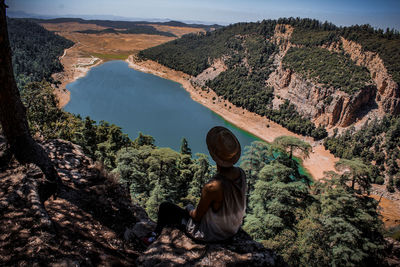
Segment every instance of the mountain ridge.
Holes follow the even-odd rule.
[[[248,86],[244,94],[250,96],[251,91],[273,91],[274,97],[267,95],[267,101],[278,102],[280,91],[288,86],[291,80],[287,71],[294,69],[287,64],[283,68],[280,61],[288,60],[287,53],[289,49],[295,47],[300,50],[320,48],[335,56],[328,59],[329,63],[338,65],[326,65],[325,72],[332,67],[332,74],[326,75],[329,79],[324,81],[319,78],[311,79],[306,75],[295,72],[297,80],[307,85],[312,84],[317,95],[321,90],[325,92],[320,96],[316,95],[312,105],[315,110],[308,111],[302,107],[300,103],[293,103],[298,112],[318,125],[346,127],[357,121],[360,114],[356,114],[361,109],[370,109],[371,102],[377,102],[380,118],[384,113],[399,114],[400,110],[399,100],[400,94],[398,85],[391,76],[397,77],[397,65],[393,65],[389,74],[383,61],[377,52],[365,52],[360,45],[361,49],[354,49],[356,42],[341,37],[341,30],[345,36],[351,36],[349,32],[368,31],[372,29],[354,26],[350,29],[337,27],[331,24],[308,19],[301,20],[291,18],[274,21],[270,20],[257,23],[240,23],[200,36],[189,36],[152,48],[142,51],[139,55],[144,58],[151,59],[174,69],[196,76],[211,65],[211,61],[224,59],[229,71],[241,66],[248,70],[248,80],[254,74],[253,70],[263,69],[256,79],[266,78],[267,82]],[[259,45],[276,45],[267,55],[261,50],[249,51],[248,41],[252,38],[262,38]],[[316,36],[317,40],[300,39],[296,29],[309,32],[318,31],[323,33]],[[177,49],[185,46],[190,47],[196,47],[194,52],[186,51],[184,60],[179,59],[172,60],[169,56],[180,54]],[[390,40],[398,42],[398,33],[387,31],[387,33],[377,31],[372,34],[381,35],[383,39],[393,35],[393,39],[387,39],[391,46]],[[344,91],[348,96],[338,94],[335,102],[330,108],[325,99],[334,97],[336,89]],[[256,57],[263,56],[263,52],[270,60],[262,59],[261,65],[255,61],[251,67],[247,63],[250,57]],[[364,88],[348,91],[341,89],[345,86],[352,88],[358,79],[365,84]],[[256,113],[271,117],[271,112],[263,109],[262,104],[255,103],[251,105],[261,106]],[[353,71],[359,68],[365,74],[370,73],[371,78],[365,76],[366,82],[360,79],[360,75]],[[232,88],[230,93],[215,91],[220,95],[228,98],[240,89]],[[349,80],[339,79],[335,81],[331,80],[336,74],[341,72],[344,77],[350,74]],[[252,111],[252,106],[245,103],[233,103]],[[278,80],[268,84],[268,80],[274,73],[274,69]],[[212,89],[218,88],[218,84],[212,83],[215,78],[209,81],[208,86]],[[308,88],[296,93],[300,96],[309,95]],[[307,67],[306,74],[314,67],[312,61]],[[204,49],[208,55],[203,53],[194,55],[200,49]],[[339,62],[339,56],[348,63],[344,65]],[[317,118],[326,113],[328,118],[321,119]],[[292,102],[294,98],[288,95],[286,99]],[[211,41],[206,40],[214,40],[213,47],[209,45]],[[273,85],[273,90],[269,89],[268,85]],[[264,102],[267,107],[272,102]],[[219,84],[224,77],[220,75]],[[276,109],[276,105],[267,109]],[[189,64],[190,58],[195,62]],[[236,75],[246,75],[245,72]],[[373,79],[373,84],[368,80]],[[293,91],[292,96],[297,95]]]

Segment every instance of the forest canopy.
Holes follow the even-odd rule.
[[[63,67],[58,58],[63,55],[65,49],[69,48],[74,44],[73,42],[53,33],[48,31],[36,23],[28,19],[18,19],[8,18],[7,20],[10,43],[12,54],[12,62],[17,85],[20,90],[29,82],[38,82],[45,80],[52,82],[56,82],[50,77],[54,73],[63,71]]]
[[[314,47],[306,47],[302,48],[292,47],[286,54],[282,61],[284,67],[291,69],[307,78],[322,84],[327,88],[332,87],[336,90],[340,90],[352,95],[366,86],[372,83],[369,72],[365,67],[358,66],[351,60],[349,56],[329,51],[326,49]]]

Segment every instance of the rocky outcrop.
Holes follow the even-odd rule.
[[[85,156],[80,147],[69,142],[61,140],[52,140],[43,144],[55,166],[58,173],[62,180],[62,186],[58,188],[57,197],[52,197],[44,202],[39,197],[39,190],[46,190],[42,186],[45,180],[43,172],[34,164],[22,165],[12,159],[5,161],[1,161],[0,174],[0,265],[9,266],[90,266],[135,265],[136,258],[144,248],[140,243],[126,242],[123,237],[125,230],[140,221],[146,214],[142,208],[132,204],[126,190],[117,182],[103,174],[93,163],[91,159]]]
[[[371,77],[377,87],[376,101],[379,107],[383,112],[387,113],[396,114],[400,114],[400,92],[399,85],[393,80],[391,76],[388,72],[385,66],[383,61],[377,53],[368,51],[364,51],[361,45],[353,41],[346,40],[345,38],[341,37],[341,40],[343,49],[357,65],[366,67],[369,71],[371,73]]]
[[[282,99],[288,99],[292,104],[296,105],[298,112],[306,117],[311,118],[315,123],[327,126],[332,126],[339,125],[344,127],[348,126],[357,120],[361,115],[366,113],[372,107],[374,107],[375,91],[375,87],[371,86],[366,86],[361,90],[351,96],[344,92],[313,83],[305,79],[298,74],[283,68],[281,63],[276,70],[270,76],[267,83],[275,88],[274,93]],[[274,108],[277,108],[281,101],[274,101]]]
[[[297,111],[304,116],[309,118],[318,125],[331,126],[340,126],[345,127],[350,125],[355,122],[371,110],[376,107],[375,98],[376,100],[376,87],[367,85],[359,91],[353,95],[349,95],[346,93],[332,88],[327,88],[321,84],[316,83],[305,78],[289,69],[285,69],[282,64],[282,59],[290,48],[295,46],[290,41],[291,35],[293,28],[288,25],[277,25],[274,36],[269,40],[278,45],[279,50],[274,59],[275,71],[271,73],[267,81],[267,85],[274,87],[275,98],[273,102],[274,107],[276,110],[285,98],[296,106]],[[340,50],[340,44],[337,42],[328,46],[322,47],[336,52]],[[286,28],[282,31],[282,27]]]
[[[157,266],[287,266],[283,261],[281,257],[277,256],[274,252],[265,248],[259,243],[252,240],[247,233],[241,230],[230,240],[223,243],[203,244],[195,242],[178,229],[165,228],[160,237],[138,258],[137,265],[150,267]]]
[[[215,78],[221,73],[226,70],[227,70],[227,66],[225,64],[225,58],[215,59],[214,61],[209,68],[206,69],[201,73],[195,77],[190,78],[192,83],[193,83],[197,86],[201,87],[205,86],[206,82]]]

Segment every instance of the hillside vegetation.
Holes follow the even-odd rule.
[[[368,84],[372,83],[369,72],[366,68],[355,65],[353,61],[347,56],[330,52],[326,49],[314,47],[306,47],[304,48],[290,48],[282,62],[285,68],[289,68],[302,75],[321,84],[326,87],[332,87],[336,90],[341,90],[351,95],[364,87]]]
[[[266,20],[259,23],[239,23],[205,34],[191,34],[159,46],[140,51],[139,56],[144,59],[151,59],[171,68],[196,76],[212,65],[215,59],[224,58],[228,69],[213,80],[208,81],[206,85],[212,89],[220,96],[230,101],[235,105],[269,118],[281,124],[290,130],[300,134],[312,136],[319,140],[327,135],[323,128],[318,128],[310,121],[299,114],[295,108],[290,108],[290,103],[284,104],[277,110],[272,110],[273,88],[266,85],[266,81],[273,70],[273,54],[277,52],[275,44],[267,40],[273,36],[278,21]]]
[[[343,134],[339,135],[336,133],[331,137],[326,138],[324,143],[325,147],[331,151],[336,156],[341,158],[350,159],[354,157],[359,157],[368,163],[374,163],[371,167],[373,171],[373,178],[375,183],[383,184],[385,179],[385,174],[387,177],[387,181],[386,185],[389,192],[394,192],[396,187],[400,191],[400,170],[398,158],[400,160],[400,118],[395,116],[386,116],[380,121],[375,120],[365,124],[358,132],[353,128],[346,130]]]
[[[12,59],[15,77],[17,82],[18,88],[21,89],[29,82],[39,82],[43,80],[54,82],[51,76],[53,73],[62,71],[63,67],[59,61],[58,58],[63,55],[64,50],[72,46],[73,42],[46,30],[41,26],[27,19],[7,19],[11,49],[12,51]]]
[[[308,22],[300,27],[295,27],[291,40],[292,43],[308,46],[315,46],[328,45],[338,41],[341,37],[361,44],[364,50],[378,53],[382,59],[388,71],[392,76],[394,80],[397,84],[400,84],[400,35],[398,31],[387,28],[386,31],[379,29],[375,29],[369,25],[358,25],[347,27],[343,27],[339,28],[332,24],[328,23],[316,23],[310,20]],[[288,23],[294,26],[298,26],[298,23],[288,18]]]

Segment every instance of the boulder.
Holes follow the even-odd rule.
[[[234,237],[227,241],[216,243],[200,243],[190,238],[183,232],[177,229],[171,228],[164,228],[161,235],[154,243],[150,245],[144,253],[138,258],[137,263],[140,266],[233,266],[288,266],[281,257],[276,255],[273,251],[267,249],[261,244],[253,240],[246,232],[241,229]]]

